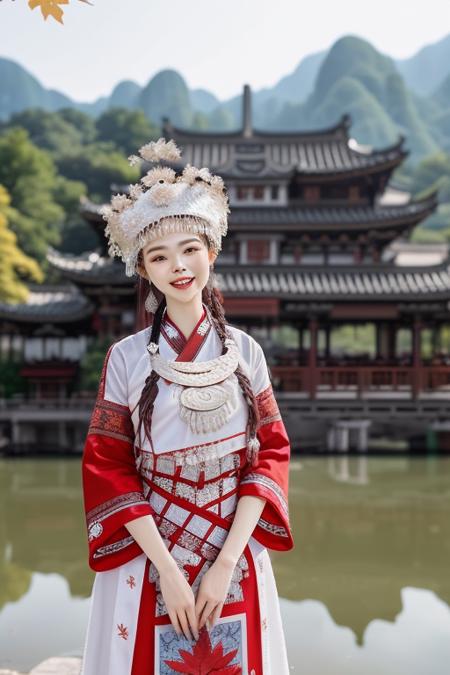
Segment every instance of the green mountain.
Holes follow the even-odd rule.
[[[334,43],[328,51],[316,53],[303,58],[295,69],[270,87],[254,91],[252,97],[252,114],[254,126],[263,129],[288,130],[306,130],[334,125],[343,114],[350,114],[352,120],[351,133],[361,143],[381,147],[396,141],[401,133],[406,137],[413,161],[442,149],[450,149],[450,36],[421,50],[411,59],[396,61],[378,51],[368,42],[355,36],[345,36]],[[48,91],[22,67],[10,60],[0,58],[0,120],[8,120],[11,114],[32,108],[40,108],[49,111],[70,107],[96,117],[111,108],[141,109],[153,124],[160,125],[163,117],[168,117],[175,126],[214,130],[231,130],[241,127],[242,93],[221,102],[206,89],[189,90],[184,78],[175,70],[167,69],[157,72],[143,88],[131,80],[120,81],[109,95],[91,103],[75,102],[56,91]],[[425,88],[428,92],[425,97],[416,92]]]
[[[68,106],[72,106],[72,101],[67,97],[57,91],[45,89],[34,76],[33,76],[25,69],[14,61],[4,58],[0,58],[0,120],[6,121],[13,113],[22,111],[28,108],[39,107],[52,111]]]
[[[392,59],[381,54],[366,41],[353,36],[348,36],[338,40],[331,48],[324,59],[317,75],[314,90],[304,103],[286,105],[274,123],[277,129],[310,129],[334,125],[343,114],[349,113],[352,120],[351,133],[360,142],[378,147],[392,143],[402,134],[406,136],[413,159],[437,151],[438,144],[418,110],[413,96],[407,88]]]
[[[216,96],[215,96],[206,90],[202,89],[198,89],[190,91],[191,100],[191,104],[193,109],[201,113],[208,115],[219,105],[219,101]]]
[[[168,117],[175,126],[190,127],[193,119],[193,111],[188,87],[180,74],[174,70],[167,69],[162,71],[155,75],[141,92],[137,102],[139,107],[143,109],[147,117],[156,124],[160,126],[163,117]]]
[[[432,95],[432,99],[441,109],[448,110],[450,107],[450,72],[447,76],[437,88]]]
[[[437,42],[424,47],[411,57],[407,59],[399,60],[395,62],[398,70],[403,77],[408,87],[418,94],[424,96],[431,94],[443,81],[449,73],[450,53],[450,34]]]
[[[125,80],[116,85],[109,98],[108,103],[108,108],[119,107],[132,109],[137,107],[139,98],[141,91],[141,87],[136,83],[129,80]]]

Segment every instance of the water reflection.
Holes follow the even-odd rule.
[[[364,633],[363,644],[359,646],[354,632],[348,627],[337,625],[324,604],[315,600],[296,602],[282,600],[282,612],[293,672],[306,675],[448,675],[450,658],[450,608],[433,593],[425,589],[403,588],[401,594],[402,609],[392,622],[376,619],[370,622]]]
[[[290,554],[271,553],[275,569],[293,670],[304,675],[371,675],[377,673],[386,675],[447,674],[450,639],[450,517],[450,462],[448,458],[411,459],[404,457],[391,459],[335,457],[293,460],[290,481],[290,508],[296,546]],[[48,656],[64,653],[81,653],[93,576],[87,565],[87,550],[81,500],[79,459],[53,460],[0,460],[0,498],[2,508],[0,522],[0,667],[15,667],[26,670]],[[33,640],[24,641],[23,636],[33,635]]]
[[[17,602],[7,604],[0,614],[0,667],[9,667],[26,671],[47,658],[56,654],[67,656],[80,656],[84,639],[90,600],[72,596],[66,579],[58,574],[48,574],[34,573],[31,577],[27,593]]]

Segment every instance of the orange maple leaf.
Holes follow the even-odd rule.
[[[69,4],[69,0],[29,0],[28,4],[32,10],[38,7],[40,7],[43,16],[45,20],[50,16],[63,25],[63,11],[60,6]],[[87,0],[80,0],[78,1],[83,2],[86,4],[93,4]]]

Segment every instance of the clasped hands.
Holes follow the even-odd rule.
[[[160,571],[160,580],[161,590],[171,622],[178,636],[182,634],[189,640],[198,639],[200,630],[208,621],[212,626],[220,616],[227,594],[235,565],[234,561],[224,559],[219,556],[211,566],[204,574],[201,580],[196,598],[188,582],[178,567],[173,566],[166,570]]]

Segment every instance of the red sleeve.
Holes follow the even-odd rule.
[[[286,551],[292,549],[294,544],[289,521],[288,504],[288,491],[290,443],[270,384],[257,396],[257,400],[260,417],[260,425],[257,433],[260,446],[256,465],[246,467],[242,475],[238,496],[250,495],[264,497],[267,501],[253,534],[258,541],[267,548]]]
[[[82,477],[89,546],[89,566],[96,571],[103,571],[117,567],[141,554],[142,550],[125,527],[125,523],[142,516],[154,513],[143,493],[142,481],[136,469],[134,454],[134,431],[125,391],[126,383],[126,373],[125,362],[115,344],[109,350],[104,363],[99,389],[86,440],[82,461]]]

